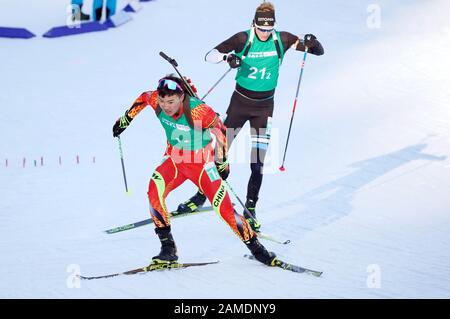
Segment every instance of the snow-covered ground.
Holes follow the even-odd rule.
[[[177,59],[181,71],[192,78],[202,94],[226,71],[226,65],[213,65],[203,62],[204,54],[222,40],[248,27],[259,1],[160,0],[143,4],[143,9],[129,23],[110,31],[55,39],[35,38],[28,40],[0,39],[0,108],[2,113],[0,151],[0,298],[418,298],[450,298],[450,64],[447,57],[450,50],[450,3],[446,0],[369,1],[363,0],[273,1],[277,10],[278,29],[298,33],[314,33],[326,48],[324,57],[308,56],[284,172],[276,170],[280,164],[299,73],[300,52],[289,51],[284,61],[276,96],[273,134],[258,213],[265,232],[293,241],[288,246],[264,242],[284,260],[324,271],[321,278],[269,268],[241,257],[248,250],[213,212],[172,221],[181,261],[221,260],[218,265],[93,281],[74,282],[72,274],[97,275],[126,270],[147,264],[160,247],[151,225],[113,235],[101,233],[105,229],[148,218],[147,182],[161,158],[165,143],[164,133],[151,111],[145,110],[121,136],[130,195],[125,193],[117,143],[110,132],[114,122],[142,91],[154,88],[158,79],[174,70],[158,54],[161,50]],[[26,27],[38,35],[66,22],[66,1],[1,0],[0,26]],[[233,146],[230,184],[244,198],[249,174],[248,138],[243,131]],[[207,102],[224,115],[235,83],[231,74],[207,97]],[[187,182],[168,197],[170,209],[193,194],[195,188]]]

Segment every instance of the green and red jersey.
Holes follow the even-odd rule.
[[[218,147],[216,148],[219,153],[215,156],[220,159],[225,155],[226,149],[226,129],[222,122],[216,113],[212,108],[201,101],[193,97],[186,96],[189,100],[189,108],[194,126],[190,126],[187,115],[182,106],[178,115],[170,116],[166,115],[163,111],[157,113],[158,107],[158,91],[149,91],[143,93],[136,99],[131,107],[126,113],[132,120],[145,108],[149,105],[152,107],[165,131],[169,148],[173,148],[186,151],[197,151],[204,148],[213,141],[212,135],[214,135]]]

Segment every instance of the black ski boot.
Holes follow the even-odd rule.
[[[276,264],[276,254],[272,252],[268,252],[266,248],[259,242],[256,236],[253,236],[249,241],[245,242],[245,243],[255,258],[262,263],[268,266],[275,266]]]
[[[102,7],[95,9],[94,14],[94,21],[100,21],[102,17],[103,9],[103,7]]]
[[[103,11],[103,7],[102,7],[95,9],[95,21],[100,21],[102,19]],[[107,6],[105,12],[106,15],[105,19],[108,20],[111,16],[111,11]]]
[[[107,6],[106,11],[106,19],[109,19],[111,16],[111,11]]]
[[[251,199],[247,199],[245,206],[248,209],[244,210],[243,214],[247,221],[255,232],[259,232],[261,225],[256,218],[255,205],[256,207],[256,201],[255,201]],[[252,214],[251,215],[247,213],[247,210]]]
[[[161,242],[161,249],[160,253],[152,258],[153,263],[173,262],[178,260],[177,251],[175,243],[173,237],[171,233],[171,226],[160,228],[155,228],[155,231],[159,238]]]
[[[90,19],[90,15],[86,14],[82,12],[82,6],[80,6],[80,20],[83,21],[89,21]]]
[[[79,8],[73,7],[76,9],[72,9],[72,21],[89,21],[90,19],[90,15],[83,13],[82,9],[82,5],[80,6],[77,7]]]
[[[199,189],[198,192],[188,200],[178,206],[177,211],[179,213],[191,213],[196,212],[199,207],[203,206],[206,200],[206,197]]]

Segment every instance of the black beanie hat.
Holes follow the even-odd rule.
[[[273,28],[275,24],[275,12],[271,11],[272,12],[258,12],[258,10],[255,14],[254,20],[254,24],[258,27],[267,28]]]

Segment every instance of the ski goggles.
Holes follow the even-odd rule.
[[[257,27],[256,27],[258,30],[264,33],[269,33],[273,31],[275,29],[273,28],[269,29],[265,29]]]
[[[157,89],[160,90],[161,90],[164,88],[166,88],[173,91],[178,91],[183,92],[183,90],[181,86],[176,82],[172,80],[163,78],[159,80]]]

